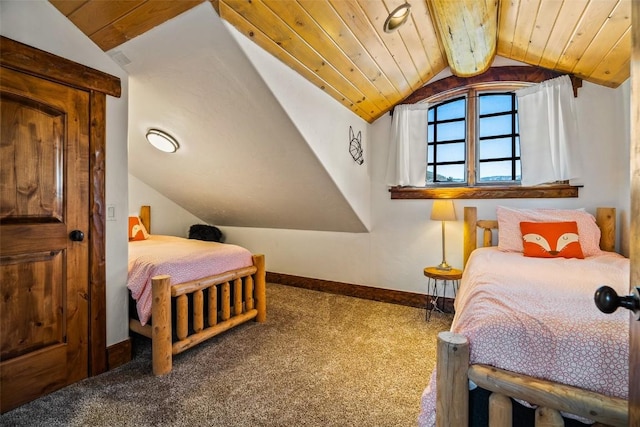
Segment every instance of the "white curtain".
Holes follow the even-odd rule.
[[[521,158],[521,165],[522,173],[521,182],[524,187],[563,180],[573,180],[581,178],[581,167],[575,102],[571,80],[565,75],[517,91]]]
[[[397,105],[394,109],[391,130],[391,139],[387,167],[386,181],[388,186],[417,186],[424,187],[426,182],[427,152],[428,104],[422,104],[415,104]]]

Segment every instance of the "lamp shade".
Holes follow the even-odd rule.
[[[452,200],[435,200],[433,204],[430,219],[433,220],[448,221],[452,221],[456,220],[455,208]]]

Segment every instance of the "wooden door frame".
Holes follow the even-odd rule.
[[[89,377],[107,371],[106,326],[106,280],[105,257],[105,182],[106,163],[105,159],[106,137],[105,127],[106,123],[106,95],[121,97],[121,79],[5,37],[0,35],[0,66],[89,92],[89,118],[90,122],[89,139],[90,160],[89,171],[89,228],[88,232],[89,244],[89,327],[88,335],[89,341]]]
[[[632,41],[630,65],[631,69],[630,134],[630,173],[631,177],[630,188],[630,257],[631,261],[630,282],[630,287],[640,286],[640,225],[640,1],[634,0],[631,5],[632,27]],[[630,316],[629,373],[629,425],[633,427],[640,427],[640,362],[640,321],[635,320],[634,316]]]

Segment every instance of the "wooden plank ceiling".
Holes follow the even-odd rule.
[[[454,74],[467,77],[483,72],[495,54],[528,64],[575,75],[585,80],[610,87],[617,87],[629,77],[631,41],[631,0],[410,0],[411,14],[404,26],[389,34],[382,29],[389,13],[405,1],[399,0],[210,0],[220,17],[368,122],[372,122],[426,83],[450,64]],[[106,52],[197,5],[203,1],[123,0],[51,0],[49,1]],[[458,18],[465,13],[468,18]]]

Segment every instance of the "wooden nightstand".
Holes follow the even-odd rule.
[[[426,267],[424,270],[424,275],[428,278],[427,291],[427,295],[426,320],[429,321],[432,312],[435,309],[443,313],[444,304],[441,304],[442,308],[438,307],[437,303],[439,297],[444,297],[447,285],[450,283],[453,288],[454,294],[454,300],[456,295],[460,280],[462,276],[462,270],[455,269],[447,270],[442,270],[435,267]],[[441,287],[441,294],[437,291]]]

